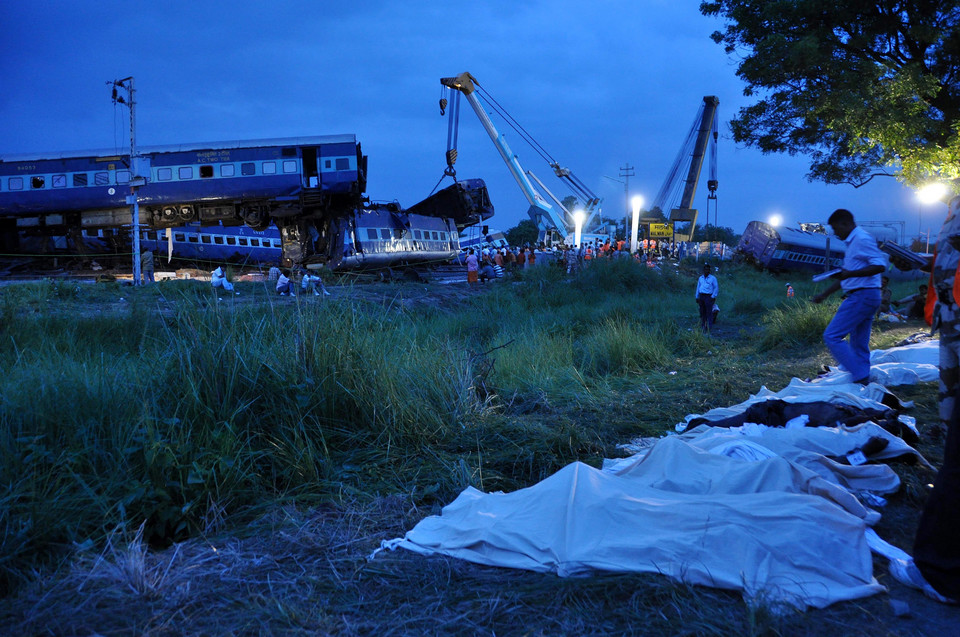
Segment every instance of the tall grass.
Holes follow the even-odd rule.
[[[136,291],[113,284],[90,286],[35,284],[0,288],[0,351],[6,372],[0,376],[0,590],[9,590],[31,569],[78,543],[102,540],[114,527],[143,528],[144,539],[159,545],[214,528],[222,519],[290,498],[313,502],[405,491],[422,501],[447,500],[466,485],[507,490],[532,483],[575,458],[595,461],[628,435],[658,433],[699,403],[670,372],[681,368],[689,379],[708,376],[737,357],[732,347],[700,334],[692,295],[697,269],[666,267],[661,274],[625,261],[595,264],[572,279],[557,267],[534,268],[481,294],[462,294],[457,302],[419,311],[400,301],[408,288],[395,286],[382,302],[351,301],[345,291],[335,303],[299,299],[281,303],[255,285],[239,286],[246,304],[227,296],[220,302],[207,285],[178,281]],[[758,287],[780,288],[780,282],[750,271],[727,267],[721,275],[721,297],[730,299],[724,319],[751,307],[740,319],[758,320],[745,351],[754,356],[756,346],[816,343],[831,309],[772,297],[751,305]],[[726,347],[725,357],[703,372],[703,352]]]

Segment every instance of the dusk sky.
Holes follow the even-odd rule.
[[[137,90],[137,146],[354,133],[369,157],[368,195],[375,200],[396,200],[406,207],[428,196],[443,174],[447,122],[439,115],[440,78],[468,71],[551,154],[602,197],[605,216],[623,215],[624,185],[616,182],[622,165],[635,167],[629,191],[654,199],[691,126],[704,95],[720,98],[718,222],[740,233],[750,220],[764,220],[778,212],[791,227],[801,221],[824,221],[834,208],[848,207],[860,221],[903,221],[907,237],[938,229],[946,213],[945,205],[920,206],[913,191],[884,176],[859,189],[808,182],[806,158],[763,154],[733,144],[727,122],[745,101],[734,61],[708,37],[723,24],[698,13],[699,0],[420,2],[318,0],[297,2],[57,2],[6,0],[0,3],[0,154],[129,147],[128,112],[111,104],[108,81],[133,75]],[[476,117],[464,101],[460,121],[458,178],[485,178],[496,210],[491,226],[507,230],[526,217],[527,203]],[[540,157],[500,120],[494,120],[525,167],[535,172],[559,197],[568,194]],[[705,224],[707,190],[705,166],[695,204]]]

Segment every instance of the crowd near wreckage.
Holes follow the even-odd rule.
[[[23,252],[31,237],[56,237],[74,252],[90,252],[109,247],[130,252],[130,195],[136,187],[142,247],[193,259],[282,262],[288,265],[324,264],[331,268],[365,268],[424,264],[447,260],[459,254],[459,230],[490,218],[494,210],[482,179],[461,180],[406,210],[395,202],[377,203],[365,198],[367,159],[353,134],[143,147],[135,160],[106,150],[0,156],[0,234],[4,254]]]

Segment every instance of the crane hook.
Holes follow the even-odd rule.
[[[440,111],[441,116],[445,115],[445,110],[448,103],[447,99],[442,97],[439,101]]]

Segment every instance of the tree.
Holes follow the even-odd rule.
[[[535,223],[531,219],[520,220],[516,227],[511,228],[504,233],[506,238],[510,245],[515,246],[522,246],[528,244],[534,244],[538,241],[539,232]]]
[[[718,0],[701,2],[700,10],[704,15],[724,18],[727,26],[711,35],[729,54],[739,55],[738,76],[746,82],[745,94],[759,101],[740,110],[730,124],[734,139],[765,151],[807,154],[811,159],[809,179],[833,183],[849,183],[859,187],[879,174],[893,175],[910,185],[919,185],[934,175],[944,178],[960,178],[960,3],[956,0],[860,0],[852,3],[829,0]]]
[[[693,240],[698,242],[707,241],[721,242],[727,245],[735,246],[739,243],[740,237],[732,228],[726,227],[715,226],[708,224],[704,226],[696,226],[694,233]]]
[[[667,219],[660,207],[656,206],[649,210],[640,212],[640,218],[643,222],[666,223]]]

